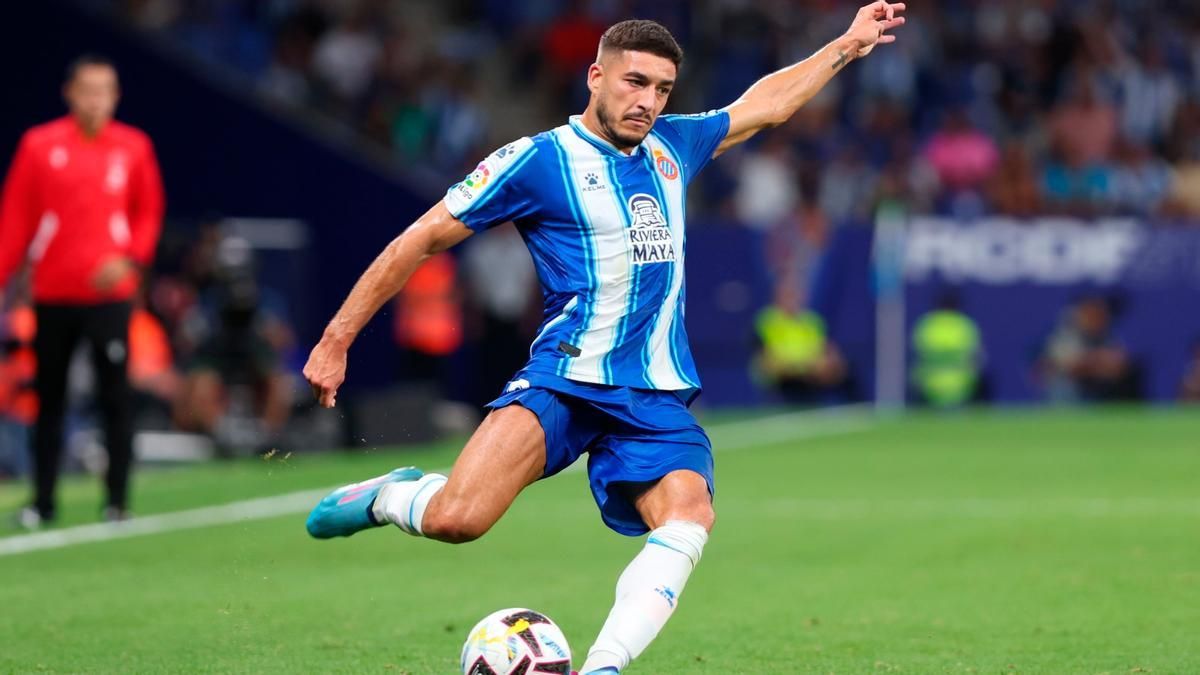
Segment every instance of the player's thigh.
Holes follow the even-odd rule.
[[[633,498],[634,505],[648,528],[654,529],[671,520],[681,520],[698,523],[711,531],[715,521],[715,517],[709,485],[705,477],[695,471],[684,469],[680,469],[669,473],[656,482],[642,489]]]
[[[510,405],[491,412],[472,436],[457,459],[445,486],[429,506],[436,511],[452,511],[456,520],[488,527],[503,514],[522,490],[542,476],[546,463],[546,447],[543,430],[537,415],[520,405]]]

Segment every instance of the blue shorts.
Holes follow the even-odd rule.
[[[674,470],[689,469],[705,477],[711,495],[714,491],[711,443],[678,393],[582,383],[543,373],[521,371],[507,384],[506,392],[486,406],[493,409],[519,404],[537,415],[544,432],[547,457],[543,478],[554,475],[569,466],[583,454],[588,453],[588,471],[591,489],[606,526],[623,535],[637,536],[650,531],[633,505],[637,484],[653,483]]]

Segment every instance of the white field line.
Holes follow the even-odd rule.
[[[0,557],[8,556],[87,543],[119,539],[304,513],[333,488],[322,488],[155,515],[138,517],[123,523],[101,523],[0,538]],[[866,407],[848,406],[843,408],[790,412],[756,419],[710,425],[709,430],[716,450],[735,450],[762,444],[844,434],[867,430],[876,423]],[[582,470],[586,462],[574,463],[568,470]]]

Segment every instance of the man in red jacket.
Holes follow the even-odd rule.
[[[127,375],[128,329],[132,298],[156,248],[164,206],[160,175],[151,142],[143,132],[112,119],[119,96],[117,73],[110,60],[87,55],[72,63],[63,92],[71,114],[28,130],[20,141],[0,198],[0,294],[16,270],[28,259],[33,269],[33,294],[38,328],[34,344],[37,362],[36,391],[41,403],[34,431],[34,502],[20,514],[21,524],[32,529],[55,518],[55,489],[62,448],[62,433],[68,363],[80,339],[88,343],[96,372],[108,454],[106,520],[126,519],[127,487],[131,461],[132,401]]]

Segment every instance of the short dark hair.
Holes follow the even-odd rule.
[[[72,60],[66,70],[66,82],[72,82],[78,74],[83,68],[91,66],[105,66],[116,70],[115,64],[112,60],[105,56],[93,53],[85,53]]]
[[[682,63],[684,54],[677,41],[664,26],[654,21],[637,19],[623,21],[613,25],[606,30],[600,41],[600,51],[616,50],[645,52],[670,60],[678,67]]]

